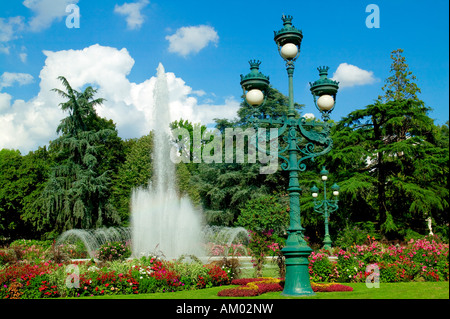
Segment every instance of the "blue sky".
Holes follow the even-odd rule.
[[[261,59],[261,72],[270,76],[271,85],[287,95],[287,77],[284,62],[279,55],[273,40],[273,31],[282,28],[281,16],[286,13],[294,17],[293,24],[303,32],[303,41],[294,76],[294,100],[305,105],[304,113],[318,113],[314,107],[308,83],[318,78],[317,66],[330,66],[329,76],[342,81],[332,119],[338,120],[352,111],[370,104],[382,93],[381,88],[389,74],[390,54],[393,50],[401,48],[422,92],[419,96],[433,111],[429,114],[439,126],[449,119],[449,33],[448,0],[435,0],[432,5],[424,1],[381,0],[305,1],[228,1],[90,0],[14,0],[0,2],[0,148],[17,148],[24,154],[56,138],[56,126],[65,115],[57,108],[61,100],[50,89],[61,86],[56,77],[65,75],[74,88],[83,89],[87,84],[98,88],[98,96],[108,100],[97,110],[100,115],[114,120],[122,138],[141,137],[151,129],[152,90],[158,65],[162,63],[167,73],[171,95],[172,118],[183,117],[206,125],[214,118],[234,118],[242,92],[239,75],[249,73],[248,59]],[[377,4],[380,15],[380,28],[367,28],[366,19],[371,13],[365,10],[369,4]],[[65,19],[74,12],[65,8],[74,3],[80,11],[79,28],[68,28]]]

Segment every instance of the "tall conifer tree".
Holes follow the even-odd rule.
[[[415,78],[402,55],[403,50],[399,49],[392,52],[391,76],[387,78],[386,83],[382,88],[384,95],[378,97],[374,104],[369,105],[362,109],[354,111],[341,120],[335,131],[335,146],[332,154],[335,170],[344,171],[346,181],[342,183],[343,191],[349,190],[352,200],[361,203],[362,198],[379,222],[380,230],[386,235],[396,236],[406,228],[422,229],[424,217],[443,211],[448,205],[448,192],[442,183],[442,179],[448,169],[445,165],[445,155],[449,150],[439,146],[436,139],[437,128],[428,114],[430,109],[418,97],[420,90],[415,82]]]
[[[46,210],[48,219],[55,224],[55,231],[61,231],[74,228],[90,228],[99,227],[108,223],[112,224],[117,223],[119,219],[108,198],[108,189],[110,182],[109,171],[100,172],[98,168],[100,160],[99,151],[101,145],[110,135],[114,134],[114,129],[98,129],[98,117],[93,106],[102,104],[103,98],[94,99],[96,90],[89,86],[82,93],[73,89],[64,77],[59,77],[66,91],[57,89],[53,90],[67,100],[60,104],[62,110],[70,114],[62,120],[56,131],[62,135],[50,143],[50,148],[55,154],[56,165],[52,168],[48,182],[42,194],[41,199]]]

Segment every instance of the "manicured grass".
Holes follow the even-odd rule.
[[[254,297],[230,298],[217,296],[218,291],[232,286],[215,287],[206,289],[163,293],[104,296],[92,297],[89,299],[219,299],[223,300],[240,299],[250,300],[259,299],[359,299],[449,299],[449,282],[407,282],[403,283],[380,283],[380,288],[367,288],[365,283],[349,283],[344,285],[352,286],[354,290],[351,292],[321,292],[309,297],[297,297],[295,298],[282,296],[280,292],[267,293]]]

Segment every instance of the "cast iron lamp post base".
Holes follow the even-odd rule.
[[[282,252],[286,259],[285,260],[286,270],[285,285],[282,294],[284,296],[313,296],[315,294],[311,287],[309,271],[308,267],[309,263],[308,258],[312,251],[312,249],[306,245],[299,245],[295,246],[287,246],[282,249]]]

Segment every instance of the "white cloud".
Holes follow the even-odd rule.
[[[19,56],[20,60],[24,63],[26,63],[27,59],[27,53],[25,53],[23,52],[19,54]]]
[[[8,42],[12,40],[18,38],[17,33],[23,29],[25,25],[23,21],[23,17],[19,16],[15,16],[17,17],[9,17],[8,19],[4,18],[0,18],[0,42]]]
[[[177,30],[175,34],[165,37],[169,42],[169,52],[177,53],[183,56],[186,56],[191,53],[197,53],[204,48],[211,42],[217,45],[219,38],[217,33],[213,27],[205,25],[200,25],[198,26],[182,27]]]
[[[305,117],[307,119],[315,119],[315,115],[312,113],[306,113],[302,116]]]
[[[20,37],[20,33],[25,30],[34,32],[38,32],[47,29],[55,21],[60,21],[67,15],[66,8],[69,4],[76,4],[80,0],[24,0],[23,5],[33,11],[34,15],[25,24],[25,19],[23,16],[19,16],[6,18],[0,18],[0,53],[6,54],[10,54],[10,47],[8,43]],[[19,56],[22,62],[26,62],[26,53],[21,53]]]
[[[67,15],[66,11],[66,7],[70,4],[77,4],[79,0],[57,0],[59,1],[51,0],[24,0],[23,5],[33,11],[35,15],[29,20],[29,27],[31,31],[38,32],[48,28],[55,21],[61,21],[63,17]]]
[[[141,10],[150,2],[147,0],[142,0],[132,3],[125,3],[122,5],[116,5],[114,9],[115,13],[126,16],[127,28],[131,30],[138,29],[140,28],[144,21],[144,17],[141,13]]]
[[[14,100],[10,94],[0,93],[0,148],[8,148],[19,149],[23,154],[40,146],[47,145],[49,141],[56,138],[56,129],[61,119],[68,115],[61,111],[59,105],[64,100],[50,89],[56,88],[63,89],[61,82],[56,78],[61,75],[66,77],[73,88],[81,92],[88,84],[98,89],[96,97],[101,97],[106,99],[102,106],[97,107],[97,113],[101,116],[112,120],[116,123],[119,134],[122,138],[139,137],[148,133],[152,128],[153,117],[152,112],[154,103],[153,98],[153,90],[156,80],[156,65],[154,74],[141,83],[133,83],[127,78],[134,64],[134,60],[125,48],[121,50],[96,44],[81,50],[67,50],[55,52],[43,51],[46,56],[45,64],[40,73],[40,90],[38,94],[28,101]],[[173,73],[166,71],[169,93],[169,101],[172,121],[182,118],[195,123],[199,122],[206,125],[212,122],[212,118],[234,118],[239,107],[239,102],[233,98],[229,98],[221,105],[199,104],[197,98],[203,91],[195,91]]]
[[[8,19],[4,18],[0,18],[0,53],[9,54],[10,52],[8,42],[18,38],[20,32],[25,28],[24,18],[20,16],[10,17]]]
[[[9,108],[12,96],[6,93],[1,93],[0,91],[0,112],[6,111]],[[1,114],[0,117],[1,119]]]
[[[346,63],[341,63],[336,70],[333,75],[332,79],[338,81],[339,81],[339,87],[341,88],[346,87],[350,87],[360,85],[365,85],[374,83],[378,80],[374,76],[372,71],[367,71],[359,68],[359,67]]]
[[[0,77],[0,90],[5,87],[9,87],[15,85],[13,84],[18,83],[19,85],[23,85],[28,84],[33,82],[33,76],[29,74],[23,73],[16,73],[4,72]]]

